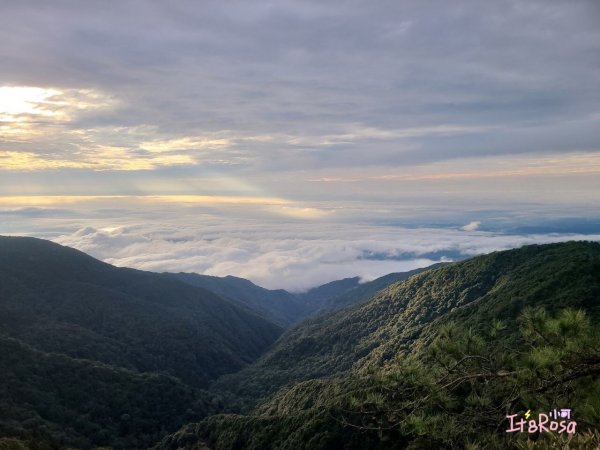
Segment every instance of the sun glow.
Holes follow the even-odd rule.
[[[271,206],[278,205],[292,205],[291,201],[282,198],[270,197],[233,196],[213,195],[35,195],[33,196],[0,196],[0,206],[42,206],[67,204],[109,200],[113,201],[118,199],[136,202],[157,203],[186,204],[192,205],[196,204],[230,204],[234,205],[244,204],[267,205]]]
[[[187,207],[205,206],[229,208],[239,208],[244,207],[257,208],[265,213],[275,216],[298,219],[315,220],[325,218],[333,214],[332,210],[315,207],[291,200],[279,197],[268,197],[233,195],[190,195],[182,194],[180,195],[43,195],[21,196],[0,196],[0,208],[29,207],[55,207],[63,205],[76,205],[94,208],[104,204],[117,205],[132,207],[154,207],[161,204],[166,206]]]
[[[167,139],[156,136],[151,127],[87,127],[79,128],[73,123],[78,119],[97,110],[108,110],[118,105],[118,101],[105,93],[90,89],[68,88],[52,88],[25,86],[0,86],[0,171],[14,171],[27,172],[62,169],[80,169],[98,171],[146,171],[164,167],[198,165],[200,160],[192,154],[194,150],[214,150],[231,146],[231,141],[220,136],[196,137],[182,137]]]
[[[0,89],[0,121],[6,122],[18,120],[21,115],[55,116],[55,112],[52,106],[56,106],[56,100],[52,100],[62,91],[37,87],[18,87],[2,86]]]
[[[88,89],[65,89],[24,86],[0,86],[0,121],[18,128],[29,122],[39,125],[41,121],[51,123],[65,122],[73,119],[80,111],[106,108],[115,105],[115,100],[99,92]]]

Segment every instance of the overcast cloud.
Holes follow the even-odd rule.
[[[118,264],[157,270],[196,270],[208,273],[247,276],[266,285],[299,289],[340,276],[369,276],[429,262],[524,243],[600,233],[600,4],[597,0],[400,1],[145,1],[7,0],[0,4],[0,233],[47,236]],[[54,196],[104,196],[99,206]],[[444,252],[410,251],[406,243],[416,240]],[[191,210],[201,215],[216,237],[208,241]],[[169,235],[189,237],[185,243],[170,240]]]
[[[50,160],[95,163],[101,169],[132,169],[122,162],[128,157],[147,162],[138,166],[146,169],[172,165],[202,165],[200,172],[219,170],[242,176],[259,171],[373,166],[397,166],[471,156],[580,152],[598,152],[600,116],[600,28],[600,7],[597,1],[501,1],[493,2],[468,1],[370,2],[311,2],[180,1],[168,2],[112,1],[3,2],[0,27],[3,84],[52,88],[62,91],[54,99],[72,101],[44,108],[63,110],[79,102],[65,121],[52,116],[35,126],[48,128],[47,133],[34,141],[4,141],[3,149],[30,152]],[[157,159],[156,152],[169,153],[169,158]]]

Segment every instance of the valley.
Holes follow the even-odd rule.
[[[571,448],[595,448],[599,438],[600,380],[600,244],[591,242],[533,245],[383,277],[363,284],[354,278],[336,281],[301,294],[265,289],[239,277],[211,277],[189,273],[154,273],[111,266],[73,249],[38,239],[0,236],[0,375],[2,382],[0,417],[0,449],[109,448],[206,449],[457,448],[509,448],[550,448],[567,438],[552,434],[530,437],[526,434],[507,435],[501,431],[506,413],[571,406],[579,423],[578,433],[569,437]]]

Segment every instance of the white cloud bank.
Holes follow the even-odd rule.
[[[380,205],[374,204],[362,211],[354,211],[349,203],[314,204],[259,197],[212,197],[202,196],[156,197],[36,197],[0,198],[0,234],[36,236],[79,249],[111,264],[152,271],[191,272],[220,276],[232,275],[247,278],[264,287],[301,291],[336,279],[357,276],[364,280],[425,266],[444,260],[454,260],[528,244],[578,240],[600,240],[600,235],[593,226],[585,233],[578,233],[576,224],[569,227],[573,232],[551,233],[535,231],[525,234],[480,230],[478,218],[490,230],[518,230],[520,225],[546,224],[545,229],[553,229],[551,220],[530,221],[525,213],[513,218],[498,211],[478,211],[458,216],[454,224],[418,226],[419,221],[408,222],[410,208],[395,208],[390,204],[386,213],[378,213]],[[404,223],[395,226],[395,217],[403,217]],[[424,214],[421,207],[414,214]],[[530,228],[539,231],[545,227]]]
[[[405,271],[458,257],[465,257],[530,244],[582,239],[600,240],[600,235],[551,234],[547,235],[507,235],[476,231],[465,232],[460,230],[423,228],[415,229],[393,227],[320,224],[316,227],[305,224],[251,222],[225,224],[217,220],[204,218],[200,224],[182,226],[149,224],[100,229],[89,227],[55,238],[56,242],[80,249],[112,264],[153,271],[194,272],[219,276],[233,275],[247,278],[264,287],[301,291],[332,280],[359,275],[362,279],[371,279],[392,272]]]

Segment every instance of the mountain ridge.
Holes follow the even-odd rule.
[[[42,350],[102,361],[142,372],[168,370],[192,385],[205,386],[209,380],[229,370],[233,371],[250,362],[279,336],[282,329],[202,288],[197,288],[162,275],[125,268],[117,268],[74,250],[41,239],[0,237],[0,309],[0,329]],[[83,333],[89,338],[88,346],[81,346],[87,340],[79,338]]]
[[[546,353],[566,356],[552,356],[564,380],[578,380],[566,386],[575,390],[578,409],[588,422],[600,424],[600,416],[585,406],[595,394],[600,400],[600,383],[593,383],[589,376],[600,371],[600,354],[594,354],[600,347],[600,331],[597,326],[600,315],[600,244],[593,242],[570,242],[557,244],[533,245],[485,255],[426,271],[391,285],[366,302],[309,320],[285,333],[264,356],[238,373],[222,377],[212,387],[228,391],[246,400],[244,415],[218,415],[184,428],[156,448],[173,449],[183,435],[191,442],[202,442],[210,448],[229,449],[309,448],[324,449],[345,445],[349,448],[446,448],[435,436],[411,427],[386,431],[385,424],[373,425],[369,411],[378,410],[380,402],[394,401],[379,413],[383,422],[407,399],[407,415],[412,410],[411,397],[394,398],[395,385],[409,382],[417,385],[406,392],[428,391],[431,377],[476,356],[475,362],[493,358],[492,366],[508,369],[492,371],[490,377],[498,377],[498,391],[489,390],[484,383],[476,383],[477,392],[483,389],[491,402],[503,402],[512,390],[510,380],[503,384],[502,378],[518,371],[524,380],[522,403],[535,394],[541,408],[552,407],[551,399],[562,391],[544,396],[540,390],[553,385],[556,374],[544,368]],[[456,431],[452,439],[479,439],[479,432],[491,433],[495,448],[506,448],[501,436],[496,436],[482,418],[479,429],[469,429],[473,416],[465,415],[460,418],[464,432]],[[553,320],[570,333],[583,333],[583,338],[560,338],[550,347],[534,333],[528,335],[527,327],[546,327],[552,334],[558,325],[543,325]],[[466,346],[449,366],[436,363],[438,357],[449,358],[457,345]],[[582,448],[592,448],[598,435],[581,436]],[[473,409],[469,402],[477,402],[466,395],[456,399],[465,411]],[[381,439],[373,426],[397,441],[397,447]],[[587,355],[578,356],[576,343],[589,342]],[[450,431],[451,417],[426,419],[448,423],[438,433]],[[363,424],[345,424],[347,414],[354,414]],[[530,349],[527,339],[539,339],[530,356],[523,357]],[[421,394],[425,399],[437,396],[435,387],[427,394]],[[440,411],[433,406],[427,413],[438,418]],[[494,409],[495,426],[504,418]],[[491,370],[472,363],[476,372]],[[538,381],[537,371],[549,380]],[[413,417],[415,428],[422,418]],[[574,343],[562,348],[569,339]]]
[[[232,276],[218,277],[193,273],[167,273],[168,275],[191,285],[204,288],[226,299],[250,309],[261,316],[280,326],[285,327],[292,325],[308,315],[311,309],[304,300],[282,289],[274,290],[265,289],[246,279]]]
[[[164,274],[197,287],[202,287],[252,311],[280,326],[287,328],[295,325],[305,319],[363,302],[380,290],[395,282],[402,280],[428,269],[440,266],[447,263],[439,263],[405,272],[394,272],[366,282],[361,282],[358,276],[335,280],[312,288],[305,292],[292,293],[282,289],[270,290],[257,285],[249,280],[229,275],[221,277],[192,273],[173,273],[165,272]]]
[[[72,249],[34,238],[0,238],[0,426],[0,447],[41,450],[69,447],[88,449],[100,446],[122,449],[148,448],[158,442],[156,449],[292,449],[366,448],[443,448],[447,439],[465,444],[488,439],[497,447],[506,444],[490,429],[483,410],[499,424],[497,406],[514,388],[509,374],[519,373],[519,396],[512,404],[546,407],[550,398],[571,398],[584,424],[600,422],[593,399],[600,399],[600,382],[591,382],[588,374],[600,373],[600,328],[600,244],[586,241],[527,246],[405,273],[390,274],[362,285],[354,278],[326,284],[319,301],[311,303],[339,309],[313,316],[284,330],[248,306],[177,279],[173,274],[157,274],[112,266]],[[258,301],[264,290],[245,279],[227,277],[221,289],[243,286],[256,290],[245,299]],[[430,388],[448,377],[461,388],[441,395]],[[599,436],[587,433],[573,439],[573,449],[582,449]],[[392,430],[385,424],[397,422],[395,410],[402,410],[411,420]],[[491,377],[491,382],[464,383],[461,377]],[[447,369],[464,364],[466,354],[468,371],[456,373]],[[558,376],[569,381],[565,387],[555,382]],[[440,408],[455,411],[449,416],[439,414]],[[422,434],[424,423],[436,432]],[[518,438],[509,445],[522,445]],[[416,401],[420,416],[414,415]]]

